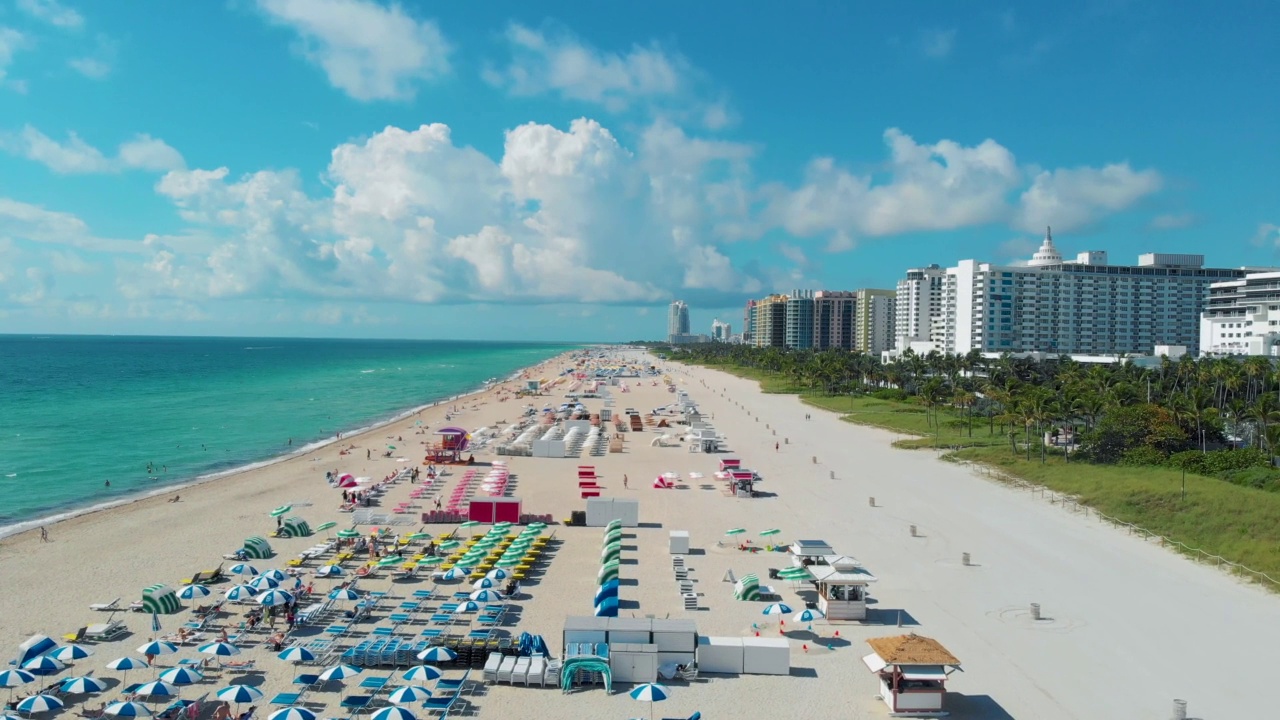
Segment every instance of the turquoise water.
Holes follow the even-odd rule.
[[[426,341],[60,336],[50,337],[0,336],[0,528],[155,490],[171,484],[269,459],[392,417],[406,410],[476,389],[490,378],[502,378],[571,348],[563,345]]]

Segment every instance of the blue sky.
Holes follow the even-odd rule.
[[[1028,256],[1049,224],[1063,253],[1105,248],[1118,263],[1150,251],[1205,253],[1214,266],[1277,265],[1280,51],[1271,36],[1280,23],[1280,7],[1271,2],[899,3],[647,3],[560,2],[551,16],[520,3],[391,3],[372,0],[239,0],[190,3],[0,0],[0,327],[10,332],[625,340],[663,335],[667,301],[689,301],[695,331],[705,331],[715,315],[740,326],[742,301],[777,290],[892,287],[905,268],[968,258],[1010,263]]]

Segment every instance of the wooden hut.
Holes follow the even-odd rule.
[[[867,585],[878,580],[854,559],[847,556],[827,556],[824,563],[805,566],[813,578],[818,592],[818,607],[830,620],[865,620],[867,608]]]
[[[947,675],[960,668],[960,661],[936,640],[913,634],[869,639],[867,642],[874,652],[863,657],[863,661],[878,678],[880,685],[880,695],[894,716],[913,717],[939,717],[948,714],[943,710]]]

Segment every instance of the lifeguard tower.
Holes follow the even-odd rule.
[[[441,436],[441,441],[433,444],[428,447],[424,464],[460,464],[466,462],[462,455],[467,451],[470,441],[470,436],[465,429],[457,427],[447,427],[439,430],[434,434]]]

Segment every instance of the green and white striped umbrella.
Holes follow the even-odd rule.
[[[392,556],[378,560],[377,567],[382,568],[403,564],[408,561],[407,559],[399,556]]]
[[[741,534],[746,532],[745,528],[739,528],[728,529],[725,533],[726,536],[731,536]]]
[[[336,533],[337,537],[345,539],[354,539],[360,537],[361,533],[357,530],[353,529],[343,529]]]
[[[442,551],[448,551],[453,550],[460,547],[461,543],[456,540],[449,540],[443,542],[439,544],[438,548]]]
[[[418,540],[429,539],[434,536],[430,533],[424,532],[419,532],[415,533],[412,533],[407,536],[407,539],[412,540]]]
[[[444,558],[437,556],[429,556],[416,562],[421,566],[434,566],[442,564],[444,560]]]
[[[764,530],[759,533],[762,536],[771,536],[780,534],[781,530],[777,528],[772,528]]]
[[[458,529],[465,529],[473,527],[480,525],[479,521],[466,521],[459,524]]]
[[[284,505],[276,508],[270,511],[269,515],[272,517],[277,517],[285,514],[292,510],[292,505]]]
[[[315,531],[319,532],[330,529],[336,526],[338,524],[334,521],[329,521],[316,526]]]
[[[523,557],[505,557],[494,564],[498,567],[514,567],[519,565],[523,562]]]

